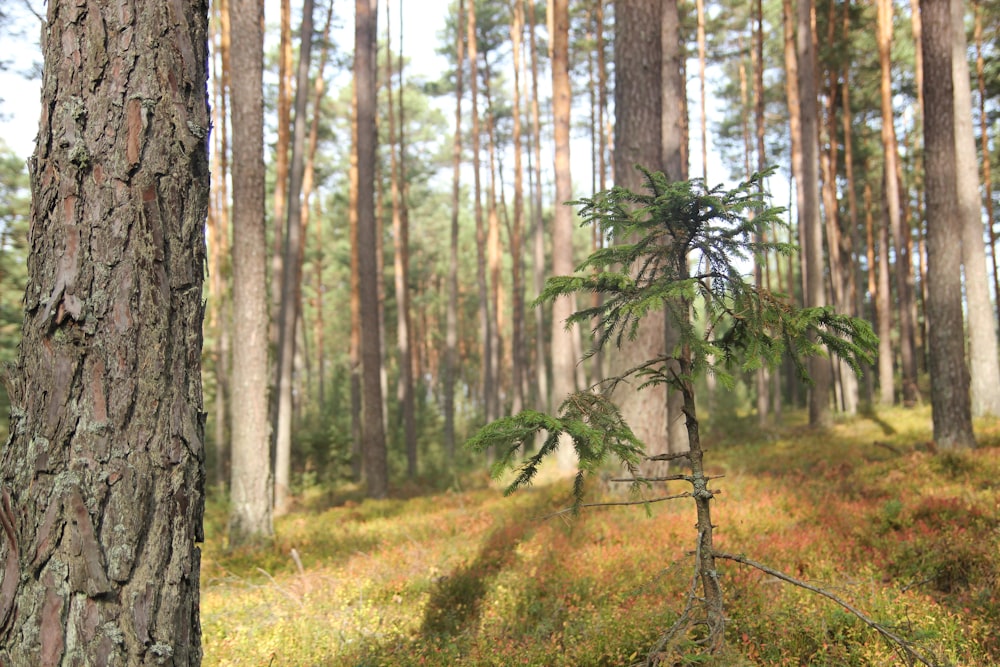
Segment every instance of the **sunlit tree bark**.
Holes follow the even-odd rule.
[[[20,667],[56,665],[147,665],[167,660],[176,667],[200,665],[199,587],[204,497],[204,438],[201,375],[205,225],[209,194],[207,69],[208,2],[168,3],[147,0],[75,2],[49,1],[43,51],[42,111],[34,154],[30,161],[32,202],[20,348],[5,377],[11,406],[10,437],[0,455],[0,565],[0,664]]]

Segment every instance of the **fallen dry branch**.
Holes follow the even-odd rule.
[[[908,640],[893,632],[885,626],[879,623],[842,598],[826,590],[808,583],[741,555],[731,554],[717,551],[713,554],[718,558],[734,561],[752,567],[783,581],[825,597],[839,605],[873,629],[891,643],[899,647],[906,658],[908,664],[912,665],[918,662],[929,667],[935,667],[939,664],[932,658],[927,657]]]

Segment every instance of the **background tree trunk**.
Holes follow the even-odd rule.
[[[166,658],[174,665],[200,665],[199,586],[204,484],[201,371],[203,302],[204,232],[209,193],[207,73],[208,4],[201,1],[166,5],[150,1],[79,4],[53,0],[48,6],[42,112],[36,151],[31,161],[33,204],[21,347],[6,384],[12,405],[11,434],[0,464],[0,561],[5,565],[0,597],[0,663],[7,665],[150,664]]]
[[[263,159],[263,35],[261,9],[257,0],[230,0],[234,64],[232,98],[233,124],[233,290],[234,322],[238,324],[239,342],[233,350],[232,456],[230,544],[238,544],[272,535],[270,432],[268,389],[270,371],[268,361],[268,312],[266,275],[267,247],[265,235],[265,168]]]
[[[552,69],[556,195],[552,234],[552,275],[570,275],[573,271],[573,221],[572,210],[562,203],[572,199],[570,168],[570,98],[571,92],[569,74],[569,15],[568,0],[553,0],[552,5]],[[566,321],[575,311],[575,301],[567,296],[553,301],[552,328],[552,360],[553,376],[552,403],[555,410],[568,395],[576,390],[576,374],[573,337],[576,328],[567,330]],[[575,469],[576,455],[566,441],[559,448],[557,460],[560,470],[565,471]]]
[[[958,207],[957,212],[962,222],[962,258],[966,302],[969,366],[971,382],[972,416],[1000,415],[1000,360],[998,360],[996,327],[987,276],[978,162],[971,114],[972,104],[964,18],[964,1],[951,0],[952,65],[954,88],[955,126],[955,142]],[[982,158],[988,160],[988,152]]]
[[[921,0],[920,5],[923,24],[923,43],[926,174],[928,273],[928,316],[933,324],[929,329],[929,348],[934,438],[939,448],[948,449],[974,447],[969,390],[969,374],[965,361],[961,274],[961,244],[954,241],[962,235],[962,220],[953,214],[957,209],[953,78],[950,0]]]
[[[290,489],[291,451],[293,412],[293,381],[296,353],[296,330],[299,319],[302,270],[300,259],[300,247],[302,243],[302,189],[304,177],[306,152],[306,120],[309,96],[309,74],[311,58],[314,0],[304,0],[300,39],[300,52],[297,70],[294,105],[295,113],[288,194],[288,205],[284,243],[278,333],[278,405],[275,456],[275,480],[274,503],[275,514],[287,512]]]
[[[459,293],[458,282],[459,260],[459,218],[462,145],[462,106],[464,74],[465,43],[463,36],[464,4],[459,2],[457,8],[457,18],[455,34],[456,59],[455,120],[453,146],[453,170],[448,275],[448,297],[446,315],[446,333],[443,375],[444,430],[445,448],[449,460],[455,456],[455,409],[456,381],[459,367],[458,344],[458,309]]]
[[[374,207],[376,149],[376,67],[374,46],[377,33],[377,0],[356,0],[355,51],[354,73],[357,98],[358,218],[360,349],[362,372],[362,452],[368,495],[374,498],[386,497],[388,490],[388,471],[383,412],[381,372],[382,366],[378,287],[380,279],[377,255],[377,226]]]
[[[616,70],[615,97],[615,184],[636,191],[641,191],[644,177],[635,167],[639,165],[655,171],[663,168],[663,158],[669,151],[672,171],[679,171],[679,136],[674,132],[664,138],[662,125],[665,121],[662,112],[665,97],[675,113],[677,102],[674,91],[664,90],[662,66],[663,14],[659,3],[632,3],[619,4],[616,8],[614,45]],[[669,452],[668,431],[667,390],[664,384],[637,391],[631,386],[624,386],[614,395],[625,419],[645,446],[648,456]],[[612,377],[666,352],[666,314],[647,318],[641,323],[636,340],[609,355]],[[655,476],[664,466],[650,463],[643,471],[647,476]],[[663,140],[670,142],[670,151],[664,149]]]
[[[671,180],[685,180],[688,175],[686,136],[684,129],[684,117],[686,113],[686,88],[683,70],[684,57],[677,0],[666,0],[661,5],[660,27],[661,77],[660,132],[660,147],[659,166]],[[684,397],[681,392],[668,391],[666,396],[667,406],[667,425],[666,440],[667,450],[673,453],[689,451],[689,433],[683,411]],[[679,339],[676,325],[665,316],[663,350],[670,353]],[[665,470],[668,462],[660,462],[659,467]]]
[[[824,258],[819,196],[818,153],[818,103],[816,73],[816,55],[812,32],[813,0],[798,0],[796,46],[798,70],[799,107],[797,111],[801,128],[801,180],[797,179],[797,186],[801,191],[802,198],[799,216],[804,282],[804,302],[807,307],[821,307],[827,304],[824,281]],[[830,403],[831,373],[829,359],[822,357],[813,357],[808,362],[809,374],[814,382],[809,391],[810,426],[824,428],[831,424]]]

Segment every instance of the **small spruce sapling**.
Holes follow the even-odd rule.
[[[788,356],[802,381],[809,383],[804,358],[829,352],[844,359],[858,373],[870,362],[879,342],[867,321],[835,313],[832,308],[798,308],[785,296],[755,286],[742,271],[771,252],[787,255],[795,249],[789,244],[758,241],[764,229],[784,225],[782,209],[770,206],[761,184],[770,172],[759,173],[732,190],[705,187],[702,181],[669,182],[663,174],[641,169],[645,177],[645,191],[635,192],[619,187],[569,204],[579,206],[584,225],[598,225],[610,242],[584,261],[573,276],[552,277],[534,305],[579,292],[601,293],[600,304],[574,313],[566,323],[591,326],[594,339],[591,355],[611,343],[618,348],[631,344],[644,317],[667,315],[680,335],[677,346],[591,388],[566,397],[555,416],[530,410],[486,424],[466,445],[477,452],[494,451],[493,477],[515,472],[507,494],[531,483],[544,459],[565,442],[571,443],[578,461],[571,512],[584,508],[585,481],[610,460],[625,467],[634,492],[655,482],[687,481],[692,490],[636,503],[690,497],[696,504],[698,534],[694,582],[702,594],[693,592],[680,619],[650,656],[651,662],[668,639],[693,626],[703,628],[703,643],[712,652],[721,647],[724,636],[723,596],[716,567],[717,557],[759,566],[750,560],[714,550],[710,502],[716,493],[704,469],[695,398],[695,378],[712,372],[724,388],[734,387],[734,373],[775,366]],[[637,391],[661,383],[682,394],[690,452],[649,457],[611,399],[612,391],[623,382],[638,381]],[[640,476],[640,464],[645,460],[659,460],[688,458],[690,473],[653,478]],[[534,455],[519,459],[542,432],[546,439]],[[900,639],[869,623],[893,641]]]

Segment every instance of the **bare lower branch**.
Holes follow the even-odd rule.
[[[693,482],[694,478],[690,475],[677,474],[660,477],[641,477],[619,478],[612,478],[607,481],[612,482],[622,482],[626,483],[637,482],[655,482],[684,481]],[[725,475],[703,476],[706,481],[725,477]]]
[[[603,502],[587,503],[581,504],[575,507],[566,508],[541,517],[542,520],[571,513],[577,509],[584,508],[644,505],[676,499],[693,497],[692,492],[685,492],[683,493],[650,499],[646,499],[631,501]],[[718,491],[713,491],[713,493],[718,493]]]
[[[649,461],[667,461],[690,457],[690,452],[678,452],[676,453],[668,453],[645,457]]]
[[[929,667],[934,667],[938,664],[927,658],[915,648],[911,642],[893,632],[883,625],[872,619],[848,602],[833,593],[781,572],[761,563],[749,559],[742,555],[731,554],[715,551],[714,557],[730,560],[750,566],[788,583],[823,596],[841,606],[877,632],[886,639],[900,647],[909,658]]]
[[[28,10],[31,13],[41,22],[44,27],[45,24],[45,19],[32,5],[28,0],[22,0],[24,5]]]

